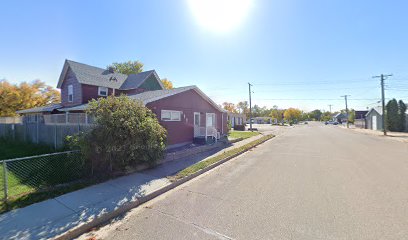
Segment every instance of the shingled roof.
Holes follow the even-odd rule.
[[[123,90],[134,89],[138,87],[147,79],[153,74],[156,78],[161,86],[164,88],[156,72],[153,70],[142,72],[138,74],[132,74],[128,75],[115,72],[111,72],[108,70],[69,60],[66,60],[61,74],[59,80],[57,87],[61,89],[62,82],[63,82],[68,71],[70,69],[76,77],[79,83],[84,84],[105,87]]]
[[[33,113],[52,112],[54,110],[61,108],[62,108],[62,105],[60,104],[51,104],[49,105],[38,107],[16,111],[16,113],[22,114]]]

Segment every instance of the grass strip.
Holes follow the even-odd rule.
[[[252,137],[260,134],[259,132],[255,131],[254,132],[250,131],[231,131],[228,133],[228,137],[231,138],[240,138],[244,139]]]
[[[266,135],[258,139],[248,143],[240,147],[232,149],[228,151],[223,152],[223,153],[200,162],[186,168],[175,175],[174,178],[175,180],[180,179],[195,173],[215,163],[225,159],[242,153],[265,141],[270,139],[274,137],[274,135]]]

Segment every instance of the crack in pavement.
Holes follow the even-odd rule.
[[[155,211],[161,214],[171,218],[187,225],[190,225],[202,231],[207,234],[214,236],[219,239],[228,240],[233,240],[235,239],[224,234],[218,232],[209,228],[204,227],[197,224],[193,222],[190,222],[178,217],[168,213],[158,210],[150,208],[147,208],[147,210]]]
[[[205,193],[194,191],[184,188],[180,189],[180,190],[195,194],[210,198],[218,200],[224,201],[224,199],[217,197],[212,196]]]

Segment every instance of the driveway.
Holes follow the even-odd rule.
[[[251,151],[185,184],[134,210],[122,219],[95,232],[97,238],[110,239],[408,239],[408,143],[389,141],[379,137],[367,135],[333,126],[312,123],[308,125],[298,126],[271,140]]]

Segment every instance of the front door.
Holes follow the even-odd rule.
[[[377,130],[377,116],[372,116],[372,128],[373,130]]]

